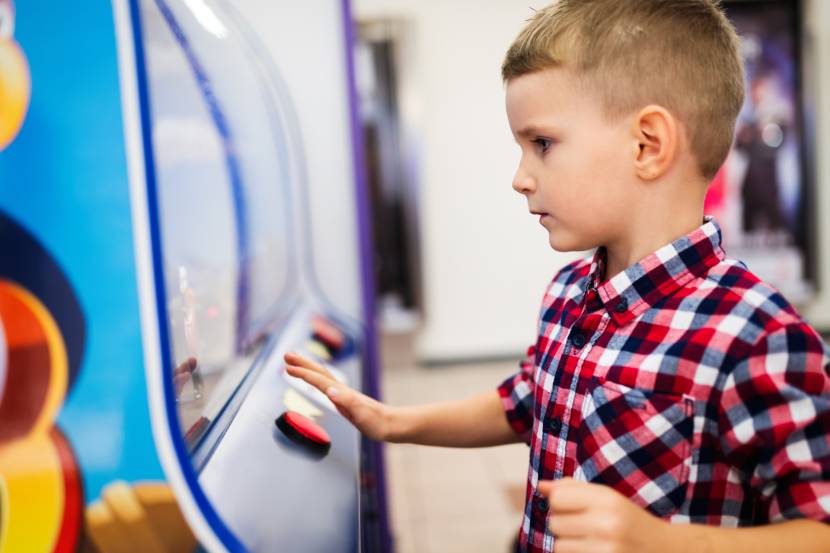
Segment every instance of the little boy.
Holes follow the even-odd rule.
[[[568,265],[554,277],[543,298],[536,341],[519,371],[491,393],[450,403],[406,408],[389,407],[341,385],[316,363],[288,353],[288,372],[326,392],[344,416],[371,439],[460,447],[490,446],[524,440],[530,447],[527,499],[520,536],[522,550],[535,552],[830,551],[830,397],[830,350],[778,292],[758,279],[742,263],[725,258],[718,223],[702,213],[706,188],[729,152],[736,118],[743,102],[743,74],[735,31],[712,0],[562,0],[536,13],[508,51],[502,69],[509,123],[523,154],[513,182],[549,234],[550,246],[559,251],[597,250],[592,257]]]

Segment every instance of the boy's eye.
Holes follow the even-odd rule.
[[[540,137],[533,140],[533,143],[537,145],[541,153],[545,153],[549,149],[552,144],[552,141],[548,139]]]

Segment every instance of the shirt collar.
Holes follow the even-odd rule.
[[[704,275],[714,266],[725,258],[725,253],[721,246],[722,234],[720,227],[713,217],[705,217],[702,225],[690,233],[659,249],[602,284],[598,283],[605,270],[606,252],[605,247],[600,247],[594,255],[588,278],[588,289],[596,289],[604,305],[619,326],[623,326],[694,278]]]

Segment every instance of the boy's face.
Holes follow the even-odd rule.
[[[580,251],[607,244],[623,233],[625,225],[631,225],[630,202],[635,174],[632,162],[635,155],[636,145],[628,116],[610,122],[603,120],[601,107],[598,100],[578,86],[577,79],[566,69],[554,68],[514,78],[508,82],[506,95],[507,113],[512,133],[521,148],[521,156],[512,187],[527,198],[529,210],[540,216],[540,223],[548,232],[551,246],[558,251]]]

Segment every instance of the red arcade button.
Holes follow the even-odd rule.
[[[339,328],[322,316],[317,315],[312,318],[312,335],[325,345],[334,355],[345,345],[345,337]]]
[[[318,453],[324,454],[328,452],[331,442],[329,435],[323,428],[310,419],[294,411],[286,411],[276,419],[275,424],[290,440],[310,449]]]

